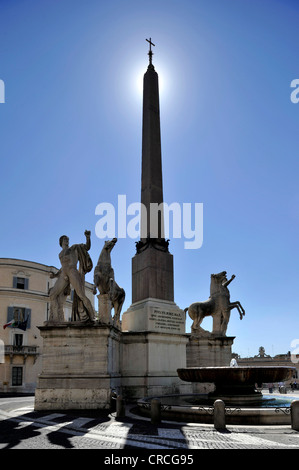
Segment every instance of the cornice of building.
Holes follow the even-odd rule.
[[[48,273],[52,270],[58,270],[56,267],[47,265],[40,263],[32,261],[19,259],[11,258],[0,258],[0,267],[3,266],[11,266],[18,267],[27,268],[44,271]]]
[[[49,297],[48,293],[38,291],[24,290],[19,289],[11,288],[0,287],[0,296],[3,297],[7,296],[10,300],[14,299],[21,300],[39,300],[48,301]],[[73,302],[69,299],[67,299],[66,302],[71,304]]]

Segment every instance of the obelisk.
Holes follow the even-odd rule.
[[[141,190],[141,202],[145,208],[147,217],[141,220],[141,238],[145,233],[147,238],[156,238],[160,241],[164,236],[161,225],[162,220],[156,220],[156,227],[150,227],[155,222],[150,220],[150,211],[152,203],[163,204],[163,189],[162,168],[161,145],[160,118],[159,89],[158,75],[152,63],[152,52],[151,47],[153,44],[150,38],[149,62],[148,69],[144,75],[143,86],[143,111],[142,134],[142,167]],[[154,233],[155,229],[157,233]]]
[[[161,299],[170,301],[174,301],[173,257],[168,250],[168,242],[164,237],[163,200],[163,188],[161,146],[159,89],[158,75],[152,62],[153,53],[151,48],[152,44],[151,39],[147,40],[150,45],[149,54],[149,65],[144,75],[143,90],[142,150],[141,202],[145,212],[141,212],[140,241],[136,244],[137,252],[132,261],[132,299],[133,303],[149,298]]]
[[[180,313],[176,316],[174,312],[181,312],[174,302],[174,290],[173,257],[169,252],[169,241],[164,238],[162,162],[160,120],[159,87],[158,75],[152,62],[152,49],[153,43],[149,38],[149,64],[144,75],[143,90],[142,141],[141,202],[145,211],[141,213],[141,220],[140,241],[136,243],[136,253],[132,260],[132,304],[129,310],[123,314],[123,327],[131,331],[152,331],[181,333],[185,332],[185,320]]]
[[[142,205],[146,210],[141,219],[141,229],[140,240],[136,245],[136,253],[132,260],[132,303],[130,307],[122,316],[122,352],[121,356],[122,388],[124,395],[131,398],[150,396],[165,393],[172,393],[174,389],[183,393],[187,386],[178,378],[177,371],[181,364],[186,364],[186,345],[188,340],[185,331],[185,313],[174,303],[173,257],[168,250],[168,240],[164,239],[163,220],[163,213],[152,211],[152,206],[156,207],[163,203],[163,191],[160,126],[159,92],[158,75],[152,63],[152,42],[149,38],[149,64],[144,77],[142,129],[142,156],[141,199]]]

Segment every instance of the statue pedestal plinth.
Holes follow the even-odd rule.
[[[231,348],[235,337],[220,336],[212,334],[201,337],[190,336],[187,346],[187,367],[206,367],[229,366],[230,364],[232,351]]]
[[[39,327],[43,341],[43,364],[42,371],[38,378],[37,387],[35,393],[35,410],[94,409],[110,409],[111,391],[120,389],[121,381],[119,366],[120,336],[121,332],[112,326],[96,324],[87,326],[78,322],[72,323],[69,322],[51,326],[45,326]]]
[[[110,298],[108,294],[99,294],[98,296],[97,294],[98,302],[98,312],[99,320],[101,323],[108,324],[112,324],[112,314],[111,316],[112,304]]]
[[[232,351],[231,348],[235,337],[219,336],[208,332],[204,336],[198,337],[191,335],[186,348],[187,363],[187,367],[210,367],[229,366],[230,364]],[[193,393],[208,393],[213,391],[214,385],[210,383],[200,383],[192,382],[192,389]]]
[[[177,369],[186,365],[186,345],[189,337],[185,334],[185,313],[174,302],[150,298],[133,304],[122,316],[122,355],[121,360],[122,382],[122,388],[124,396],[134,399],[158,395],[189,392],[190,386],[179,379]]]

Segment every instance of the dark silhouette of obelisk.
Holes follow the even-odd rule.
[[[173,393],[174,388],[184,394],[185,383],[182,385],[177,373],[177,368],[186,366],[186,346],[188,339],[185,333],[185,312],[174,303],[173,257],[168,250],[168,240],[164,239],[163,213],[151,218],[151,205],[162,205],[163,199],[159,97],[158,75],[152,63],[152,48],[153,44],[149,38],[149,64],[144,77],[143,104],[142,153],[141,201],[146,213],[143,217],[141,211],[141,228],[140,241],[136,243],[136,253],[132,260],[132,303],[128,310],[122,314],[122,354],[124,359],[122,366],[122,390],[125,395],[134,399],[143,397],[157,396],[167,393]]]
[[[147,213],[141,215],[140,233],[141,237],[136,246],[137,251],[132,260],[132,303],[150,298],[170,301],[174,301],[173,270],[173,257],[168,250],[168,241],[164,237],[163,202],[163,189],[160,124],[159,88],[158,75],[152,63],[153,52],[151,47],[155,45],[149,40],[149,65],[144,75],[143,92],[142,152],[141,202]],[[161,210],[157,212],[158,204]]]

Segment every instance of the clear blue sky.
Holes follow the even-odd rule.
[[[224,270],[237,276],[230,286],[231,300],[239,300],[247,312],[241,322],[236,310],[232,311],[227,334],[235,337],[233,351],[243,356],[258,354],[258,348],[263,345],[269,355],[292,351],[291,342],[299,336],[298,288],[299,284],[298,253],[299,229],[298,145],[299,105],[290,102],[291,80],[299,78],[298,41],[299,3],[295,0],[169,0],[160,1],[42,0],[0,0],[0,78],[5,82],[5,104],[0,104],[1,206],[0,256],[30,260],[59,267],[59,236],[66,233],[72,243],[84,242],[84,229],[92,231],[91,255],[95,265],[104,242],[95,236],[95,207],[103,201],[117,205],[117,195],[126,194],[128,203],[140,201],[142,96],[140,90],[140,79],[148,64],[146,37],[151,37],[155,45],[154,64],[161,81],[161,122],[164,194],[165,202],[199,202],[204,204],[203,246],[197,250],[185,250],[183,240],[170,240],[170,250],[174,256],[175,280],[175,301],[182,309],[195,301],[206,300],[209,295],[210,274]],[[119,240],[111,255],[117,282],[127,291],[125,310],[131,304],[131,259],[135,252],[135,241],[128,238]],[[211,325],[208,319],[202,326],[210,329]]]

